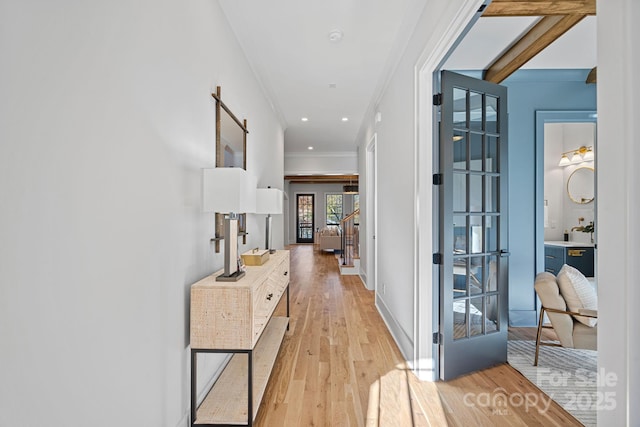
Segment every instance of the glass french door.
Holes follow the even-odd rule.
[[[314,194],[296,194],[296,210],[297,214],[296,225],[297,243],[314,243]]]
[[[440,250],[440,377],[445,380],[505,362],[507,358],[508,303],[507,166],[507,91],[505,87],[443,70],[441,77],[442,96],[441,100],[440,155],[441,184],[440,189]]]

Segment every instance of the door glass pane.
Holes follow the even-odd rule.
[[[467,186],[467,177],[466,173],[453,172],[453,212],[466,212],[467,210],[466,204]]]
[[[485,201],[486,211],[492,213],[499,212],[498,208],[499,182],[499,177],[495,176],[487,176],[485,181],[486,181]]]
[[[468,299],[462,299],[453,302],[454,341],[455,340],[467,337],[467,309]]]
[[[469,128],[472,130],[483,130],[483,117],[482,113],[483,109],[483,94],[471,91],[470,90],[469,96],[470,94],[470,119]]]
[[[486,148],[486,166],[485,170],[488,172],[498,172],[498,138],[494,136],[486,136],[487,147]]]
[[[453,231],[454,253],[463,254],[467,253],[466,223],[466,216],[457,215],[453,217]]]
[[[498,279],[497,274],[498,260],[498,256],[493,255],[488,257],[487,268],[487,292],[493,292],[498,291]]]
[[[486,99],[486,132],[497,133],[497,116],[498,102],[498,98],[487,94]]]
[[[485,220],[486,224],[485,234],[486,236],[486,247],[486,252],[498,252],[498,221],[499,217],[495,216],[487,216]]]
[[[483,176],[478,174],[471,174],[469,178],[469,201],[470,205],[469,208],[469,212],[483,212],[483,202],[482,204],[483,196]]]
[[[498,331],[498,325],[499,302],[498,295],[494,295],[486,297],[487,306],[486,304],[486,311],[485,332],[487,334]]]
[[[453,147],[454,169],[459,169],[463,170],[467,169],[466,165],[467,155],[467,132],[460,131],[455,129],[452,144],[453,142]]]
[[[482,134],[474,133],[470,133],[470,165],[469,169],[475,171],[482,171],[483,169],[482,161],[483,155],[483,138]]]
[[[453,267],[453,278],[454,282],[453,291],[453,298],[455,299],[467,296],[467,292],[468,274],[469,271],[468,266],[468,258],[454,258]]]
[[[463,127],[467,128],[466,122],[467,112],[466,101],[466,97],[467,91],[464,89],[454,88],[453,91],[454,113],[453,122],[454,126]]]
[[[483,333],[484,313],[484,306],[483,308],[484,297],[479,297],[470,299],[469,316],[470,332],[470,336],[480,335]]]
[[[481,216],[470,216],[471,223],[469,237],[470,245],[470,253],[483,253],[483,236],[484,226],[482,225],[483,217]]]
[[[313,224],[314,220],[313,213],[314,208],[313,195],[297,195],[297,227],[298,231],[297,240],[298,243],[313,242]]]
[[[484,257],[470,257],[469,274],[469,290],[470,295],[474,295],[479,294],[483,292],[485,276],[484,272],[485,266]]]

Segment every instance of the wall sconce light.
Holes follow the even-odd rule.
[[[579,148],[562,153],[558,166],[566,166],[587,161],[593,161],[594,157],[593,146],[581,146]],[[571,159],[567,156],[572,153]]]
[[[224,257],[224,273],[216,277],[216,281],[237,281],[246,274],[238,269],[238,213],[253,213],[256,209],[256,180],[242,168],[215,168],[213,169],[203,169],[203,212],[219,212],[225,214],[224,227],[225,252]]]
[[[270,253],[275,253],[275,249],[272,248],[272,219],[271,214],[281,214],[283,210],[283,193],[280,189],[275,189],[268,187],[270,188],[263,188],[257,189],[256,208],[256,213],[261,214],[267,214],[265,222],[265,249],[269,250]]]

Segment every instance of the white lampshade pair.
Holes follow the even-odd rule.
[[[238,213],[281,214],[283,207],[283,192],[278,189],[266,188],[256,189],[256,178],[241,168],[215,168],[211,169],[203,169],[203,212]]]

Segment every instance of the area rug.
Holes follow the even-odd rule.
[[[541,347],[537,368],[533,365],[535,350],[535,341],[508,341],[508,363],[522,374],[546,394],[587,427],[596,426],[596,406],[603,403],[597,401],[597,351],[579,350],[545,346]]]

